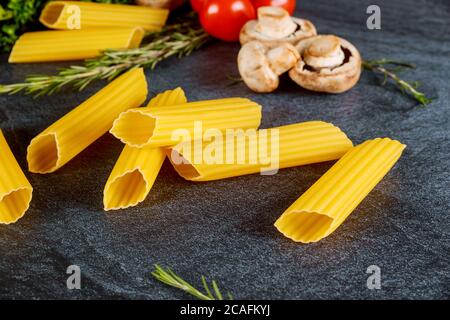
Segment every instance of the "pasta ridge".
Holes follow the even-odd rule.
[[[110,129],[115,118],[123,111],[140,105],[145,101],[147,93],[147,84],[142,68],[137,68],[124,73],[88,99],[54,123],[33,139],[27,149],[27,158],[30,172],[39,173],[48,173],[56,171],[90,145]]]
[[[287,237],[295,241],[307,243],[318,241],[334,232],[369,193],[383,178],[397,162],[406,146],[398,141],[387,138],[377,138],[365,142],[351,149],[296,201],[285,211],[275,223],[275,227]]]
[[[351,140],[337,127],[332,124],[320,121],[312,121],[259,130],[254,135],[245,136],[244,145],[240,145],[235,136],[230,140],[225,139],[222,163],[209,164],[204,161],[195,164],[192,159],[194,144],[190,141],[183,142],[167,150],[168,155],[174,153],[175,158],[183,158],[182,164],[177,164],[169,157],[176,171],[185,179],[195,181],[209,181],[249,174],[260,173],[269,165],[262,160],[268,157],[272,160],[279,161],[277,168],[272,169],[279,169],[339,159],[353,146]],[[234,162],[226,162],[228,149],[232,150]],[[238,153],[243,156],[246,162],[238,164],[237,159]],[[251,155],[259,157],[255,163],[249,161]],[[262,153],[261,141],[266,150],[263,158]],[[184,154],[182,150],[190,150],[190,157]],[[276,132],[276,136],[272,137],[270,132]],[[202,154],[209,145],[204,145]],[[249,139],[253,139],[257,143],[251,143]],[[272,151],[272,143],[276,149]]]
[[[68,23],[74,13],[69,10],[75,6],[79,9],[81,29],[89,29],[103,27],[120,27],[124,28],[138,26],[143,28],[147,31],[159,31],[165,24],[169,14],[169,10],[165,9],[131,5],[96,3],[72,1],[52,1],[47,3],[41,13],[39,20],[45,26],[52,29],[70,29],[70,24]]]
[[[145,200],[151,189],[157,177],[166,156],[164,149],[160,148],[147,147],[139,148],[131,147],[126,145],[119,157],[106,183],[103,194],[104,211],[109,211],[123,209],[134,206]],[[167,106],[173,104],[181,104],[187,102],[184,91],[180,88],[163,92],[152,98],[145,108],[151,108],[159,106]]]
[[[247,99],[239,98],[228,98],[196,102],[191,102],[171,106],[131,109],[124,112],[115,120],[111,129],[110,133],[127,145],[134,147],[142,147],[146,146],[161,147],[173,146],[181,141],[172,139],[173,133],[180,129],[187,131],[192,139],[194,135],[196,124],[201,124],[203,130],[212,129],[217,129],[224,132],[227,129],[239,128],[246,129],[259,127],[261,119],[261,106],[258,104]]]

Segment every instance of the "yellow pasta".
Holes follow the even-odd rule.
[[[139,26],[148,31],[160,30],[168,18],[169,10],[133,5],[106,4],[98,3],[67,1],[52,1],[47,3],[40,16],[40,22],[49,28],[56,29],[72,29],[77,26],[82,29],[86,29],[102,27],[130,27]],[[79,27],[75,22],[79,17]]]
[[[150,191],[165,159],[165,151],[160,148],[147,147],[141,148],[137,148],[125,146],[105,186],[103,201],[105,210],[116,210],[134,206],[143,201]],[[158,106],[165,106],[186,103],[187,101],[184,92],[180,87],[174,90],[168,90],[152,99],[147,106],[150,108]]]
[[[13,223],[22,217],[28,209],[31,201],[33,189],[17,162],[4,137],[0,129],[0,223],[5,224]]]
[[[241,139],[236,134],[230,138],[224,137],[221,143],[212,142],[213,147],[207,142],[203,141],[202,150],[200,158],[195,158],[194,142],[188,141],[171,148],[169,152],[169,158],[177,172],[187,180],[198,181],[206,181],[215,180],[261,172],[273,171],[278,169],[315,163],[333,160],[340,158],[352,147],[352,143],[340,129],[329,123],[318,121],[312,121],[256,131],[250,131],[246,134],[241,133]],[[213,151],[208,154],[208,150]],[[208,160],[209,155],[212,159]]]
[[[373,140],[369,140],[353,148],[347,153],[327,172],[295,202],[285,211],[275,223],[276,228],[287,237],[295,241],[306,243],[318,241],[332,233],[350,214],[366,196],[381,180],[395,164],[406,146],[397,141],[386,138],[378,138]]]
[[[139,47],[144,35],[144,30],[139,27],[132,27],[128,28],[118,28],[78,30],[48,31],[43,31],[24,33],[15,43],[9,57],[9,63],[16,63],[39,62],[77,60],[96,57],[103,51],[107,49],[118,49],[135,48]]]
[[[207,129],[224,131],[228,128],[240,128],[245,129],[258,127],[261,120],[261,106],[256,103],[244,98],[228,98],[214,100],[195,102],[171,106],[132,109],[122,113],[114,123],[110,132],[124,143],[134,147],[141,147],[145,146],[160,147],[172,146],[183,140],[195,139],[199,135],[201,136]]]
[[[147,94],[147,85],[145,76],[141,67],[127,72],[110,83],[105,87],[45,130],[32,140],[28,148],[27,158],[30,172],[47,173],[53,172],[60,168],[109,130],[115,118],[124,110],[137,107],[145,101]]]

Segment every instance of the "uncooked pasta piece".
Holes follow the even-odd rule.
[[[378,138],[373,140],[369,140],[353,148],[347,153],[295,202],[285,211],[275,223],[276,228],[287,237],[295,241],[306,243],[318,241],[332,233],[350,214],[367,195],[381,180],[385,176],[398,160],[405,146],[398,141],[387,138]]]
[[[103,51],[107,49],[118,49],[135,48],[139,47],[144,35],[144,30],[140,27],[129,27],[127,28],[108,28],[81,30],[41,31],[24,33],[15,43],[9,57],[9,63],[16,63],[41,62],[55,61],[78,60],[96,57]]]
[[[5,139],[1,130],[0,131],[0,224],[8,224],[13,223],[22,217],[28,209],[32,198],[32,187],[17,162]]]
[[[160,170],[165,158],[165,150],[151,147],[137,148],[125,146],[105,186],[103,199],[105,211],[112,210],[121,209],[137,205],[145,199],[149,193]],[[181,104],[187,102],[184,92],[180,87],[174,90],[168,90],[158,95],[152,99],[147,106],[149,108],[160,106],[167,106],[175,104]]]
[[[173,146],[183,140],[202,139],[202,135],[209,130],[224,132],[228,128],[238,128],[245,129],[258,127],[261,120],[261,106],[251,100],[243,98],[227,98],[222,99],[194,102],[179,105],[148,108],[150,107],[131,109],[122,113],[114,123],[110,132],[126,144],[135,147],[142,147],[146,146],[159,147]]]
[[[63,166],[110,129],[114,120],[124,110],[137,107],[145,101],[147,94],[147,85],[145,76],[142,68],[137,68],[123,74],[45,130],[32,140],[28,148],[27,158],[30,172],[39,173],[49,173],[55,171]]]
[[[54,29],[71,29],[76,28],[86,29],[102,27],[130,27],[139,26],[148,31],[160,30],[168,18],[169,10],[165,9],[160,9],[142,6],[130,5],[108,4],[84,2],[66,1],[52,1],[47,3],[40,15],[40,22],[49,28]],[[79,18],[79,25],[74,21]]]
[[[267,174],[278,169],[315,163],[338,159],[352,147],[352,143],[340,129],[329,123],[318,121],[311,121],[255,131],[241,132],[241,139],[237,133],[231,138],[224,137],[212,154],[212,159],[208,160],[208,149],[211,149],[211,144],[204,141],[201,157],[196,159],[196,154],[194,148],[194,142],[186,141],[168,150],[170,159],[176,170],[185,179],[195,181],[205,181],[221,179],[261,172]],[[220,157],[216,157],[220,151]]]

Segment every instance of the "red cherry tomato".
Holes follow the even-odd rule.
[[[190,0],[191,5],[195,12],[200,13],[202,10],[205,0]]]
[[[242,27],[246,22],[252,19],[256,19],[256,15],[255,10],[250,0],[206,0],[200,14],[200,21],[203,28],[211,35],[222,40],[229,41],[235,41],[239,40],[239,34]]]
[[[296,4],[296,0],[253,0],[250,2],[252,2],[255,8],[256,9],[262,6],[276,6],[281,7],[288,11],[290,15],[293,15],[295,8]]]

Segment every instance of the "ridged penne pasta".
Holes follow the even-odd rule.
[[[22,217],[28,209],[32,198],[32,187],[21,169],[7,143],[0,129],[0,224],[8,224],[13,223]]]
[[[146,146],[159,147],[173,146],[183,140],[193,139],[198,135],[202,135],[206,130],[211,129],[223,131],[229,128],[240,128],[245,129],[258,127],[261,120],[261,106],[256,103],[244,98],[229,98],[222,99],[194,102],[179,105],[149,108],[142,108],[132,109],[122,113],[114,123],[110,132],[116,137],[128,145],[135,147],[142,147]]]
[[[276,228],[287,237],[295,241],[306,243],[318,241],[332,233],[350,214],[366,196],[381,180],[395,164],[406,146],[397,141],[386,138],[378,138],[373,140],[369,140],[353,148],[347,153],[295,202],[285,211],[275,223]]]
[[[73,29],[73,20],[79,17],[79,28],[86,29],[104,27],[132,27],[139,26],[148,31],[160,30],[168,18],[169,10],[135,5],[105,4],[73,1],[52,1],[47,3],[42,11],[39,19],[42,24],[52,29]]]
[[[105,210],[116,210],[134,206],[143,201],[150,191],[165,159],[165,149],[151,147],[137,148],[125,146],[105,186],[103,201]],[[147,106],[149,108],[160,106],[166,106],[185,103],[187,102],[184,92],[180,87],[174,90],[168,90],[158,95],[152,99]]]
[[[135,48],[139,47],[144,35],[144,30],[139,27],[131,27],[129,28],[109,28],[81,30],[47,31],[43,31],[24,33],[15,43],[9,57],[9,63],[16,63],[39,62],[76,60],[96,57],[103,51],[107,49],[118,49]]]
[[[59,120],[53,124],[32,140],[28,148],[27,158],[30,172],[47,173],[53,172],[60,168],[109,130],[114,120],[124,110],[137,107],[145,101],[147,94],[147,85],[145,76],[141,67],[127,72],[116,79]]]
[[[208,181],[279,169],[333,160],[340,158],[352,147],[352,143],[340,129],[329,123],[318,121],[311,121],[262,130],[252,133],[242,135],[240,139],[244,143],[240,143],[237,134],[230,139],[225,137],[219,148],[222,149],[220,159],[214,159],[215,163],[209,163],[205,159],[195,162],[194,142],[188,141],[168,149],[169,157],[177,172],[185,179],[195,181]],[[203,142],[202,158],[204,158],[210,146],[207,142]],[[182,151],[188,150],[187,154]]]

